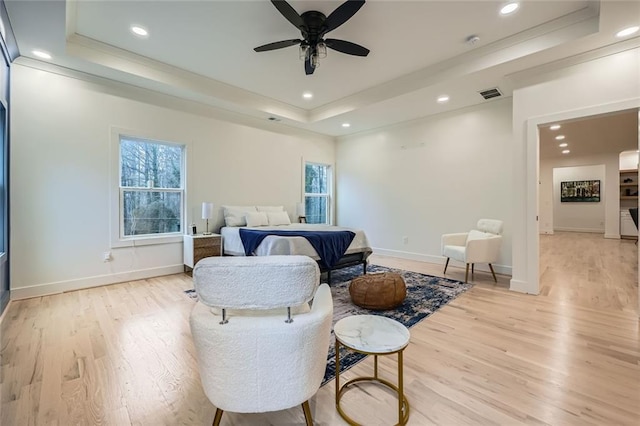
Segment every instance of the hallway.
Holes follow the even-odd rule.
[[[638,249],[633,240],[604,239],[602,234],[565,232],[557,232],[553,235],[540,235],[540,295],[553,299],[559,302],[584,307],[630,313],[638,311]]]

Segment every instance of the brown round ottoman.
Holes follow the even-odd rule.
[[[374,310],[385,310],[394,308],[400,305],[404,300],[406,296],[406,286],[402,277],[398,273],[386,272],[382,273],[366,274],[355,278],[350,282],[349,291],[353,303],[364,308]]]

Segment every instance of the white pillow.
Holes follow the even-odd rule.
[[[245,217],[246,221],[246,225],[250,227],[265,226],[269,224],[267,213],[263,212],[259,212],[251,213],[253,212],[248,212]]]
[[[258,212],[280,212],[284,211],[284,206],[256,206]]]
[[[269,225],[273,226],[278,225],[287,225],[291,224],[291,222],[288,214],[285,210],[281,212],[268,212],[266,213],[268,218]]]
[[[222,206],[224,211],[225,225],[230,227],[245,226],[246,224],[245,215],[250,212],[255,212],[257,211],[255,206]]]

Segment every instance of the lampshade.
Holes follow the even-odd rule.
[[[305,204],[302,202],[300,202],[296,204],[296,210],[297,214],[299,217],[303,217],[306,216],[305,211]]]
[[[213,203],[209,202],[203,202],[202,205],[202,219],[212,219],[213,217]]]

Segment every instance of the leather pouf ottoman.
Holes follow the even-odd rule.
[[[350,282],[349,291],[353,303],[364,308],[374,310],[385,310],[394,308],[400,305],[404,300],[406,296],[406,286],[402,277],[398,273],[386,272],[382,273],[366,274],[355,278]]]

